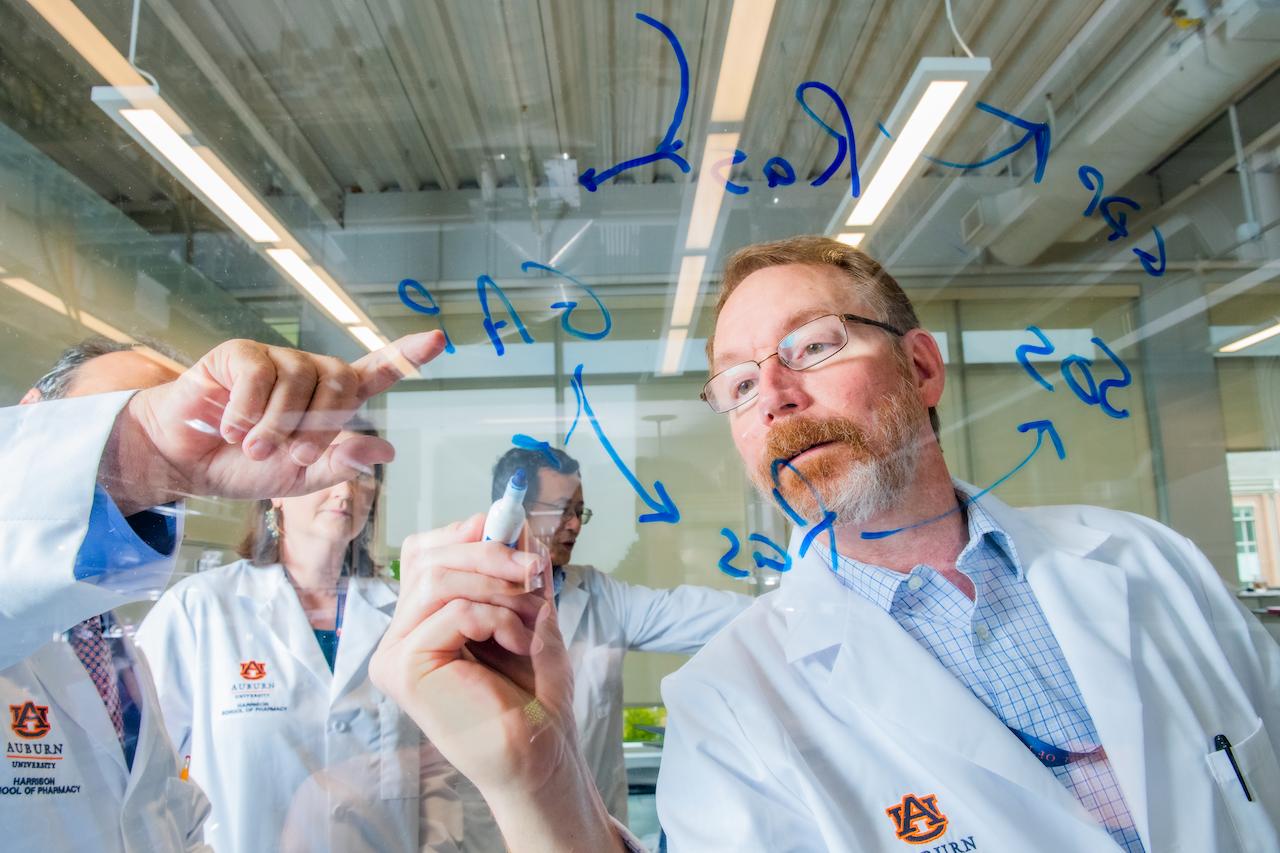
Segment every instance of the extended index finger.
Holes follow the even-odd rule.
[[[384,391],[401,379],[417,375],[418,368],[435,358],[445,348],[444,332],[436,330],[402,337],[352,363],[360,382],[357,396],[360,403]]]

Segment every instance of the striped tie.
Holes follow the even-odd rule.
[[[121,703],[117,685],[117,677],[112,652],[104,637],[101,616],[94,616],[74,626],[70,633],[70,642],[78,657],[93,681],[122,744],[124,728]]]

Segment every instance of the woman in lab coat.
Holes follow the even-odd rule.
[[[382,481],[381,465],[372,473],[311,495],[259,502],[240,552],[246,559],[188,578],[167,591],[144,621],[136,638],[152,663],[167,730],[213,805],[205,836],[216,851],[453,851],[461,834],[461,807],[453,790],[457,775],[400,709],[368,681],[367,664],[393,613],[397,592],[378,572],[369,551],[369,531]]]

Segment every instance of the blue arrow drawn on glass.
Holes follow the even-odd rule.
[[[1003,119],[1027,131],[1019,141],[984,159],[973,163],[958,163],[944,160],[926,155],[925,159],[937,164],[953,168],[966,170],[978,168],[989,165],[1019,150],[1030,140],[1034,140],[1036,156],[1036,167],[1033,182],[1040,183],[1046,167],[1051,145],[1051,133],[1048,123],[1032,122],[1001,110],[984,102],[977,102],[976,108]]]
[[[586,397],[582,381],[583,364],[578,364],[575,369],[571,384],[578,402],[579,411],[565,439],[566,446],[581,414],[585,412],[600,444],[623,476],[643,502],[655,511],[638,516],[638,523],[663,522],[674,524],[680,522],[680,512],[676,504],[670,497],[661,481],[655,480],[654,487],[657,498],[651,497],[644,487],[622,460],[604,433]]]
[[[1067,453],[1056,429],[1050,420],[1038,420],[1023,423],[1017,426],[1018,431],[1024,433],[1035,430],[1037,434],[1035,444],[1031,451],[1019,464],[985,489],[969,497],[955,508],[944,513],[908,526],[890,530],[874,531],[861,531],[860,536],[863,540],[883,539],[901,532],[930,524],[960,510],[964,506],[974,502],[1006,481],[1029,463],[1041,448],[1046,434],[1048,435],[1060,460],[1065,460]]]
[[[578,182],[590,192],[595,192],[600,185],[626,171],[660,160],[668,160],[685,173],[689,173],[691,168],[688,162],[676,152],[685,145],[676,135],[681,125],[688,101],[690,76],[687,58],[675,33],[662,22],[642,13],[635,13],[636,19],[656,29],[666,38],[674,53],[680,72],[680,92],[672,119],[663,138],[652,153],[620,162],[600,172],[591,167],[579,175]]]

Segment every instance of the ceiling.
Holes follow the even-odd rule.
[[[514,273],[520,260],[555,257],[604,286],[669,285],[679,256],[679,220],[697,183],[666,159],[635,169],[590,195],[572,181],[576,174],[651,152],[663,135],[680,94],[680,72],[666,39],[634,16],[641,11],[669,25],[688,56],[688,106],[678,132],[684,156],[695,166],[712,125],[710,112],[732,7],[729,1],[681,2],[314,0],[143,0],[137,36],[137,66],[156,76],[162,94],[246,181],[329,260],[337,277],[375,312],[396,280],[407,274],[465,289],[479,272]],[[1120,281],[1136,280],[1096,224],[1078,221],[1087,198],[1074,173],[1085,155],[1145,206],[1133,232],[1183,211],[1212,180],[1235,181],[1223,110],[1241,100],[1245,142],[1259,157],[1276,148],[1275,72],[1280,63],[1274,11],[1251,19],[1253,36],[1220,32],[1222,47],[1245,58],[1229,69],[1204,35],[1169,18],[1164,0],[955,0],[956,27],[975,54],[992,59],[977,99],[1053,127],[1052,167],[1044,185],[1034,186],[1032,145],[983,169],[963,173],[933,166],[911,184],[868,245],[911,276],[986,276],[991,269],[1107,262]],[[940,0],[777,0],[738,145],[748,158],[732,175],[751,192],[727,201],[719,247],[806,230],[823,230],[849,187],[847,168],[823,188],[806,185],[832,161],[834,142],[795,101],[797,84],[822,80],[844,95],[863,157],[921,57],[961,55]],[[175,249],[242,300],[269,299],[292,292],[273,269],[234,244],[225,226],[88,100],[88,88],[103,81],[23,0],[0,3],[0,120],[152,234],[173,236]],[[930,150],[950,161],[971,162],[1016,140],[1010,126],[972,109]],[[79,0],[76,4],[122,54],[129,48],[129,0]],[[1171,263],[1235,259],[1233,239],[1190,235],[1170,245]],[[793,186],[770,190],[760,169],[772,156],[786,157],[801,179]],[[958,225],[977,205],[985,212],[988,229],[966,242]],[[1157,75],[1172,56],[1190,82],[1171,87]],[[810,97],[818,117],[839,124],[830,103]],[[1231,193],[1218,193],[1213,205],[1235,205]]]

